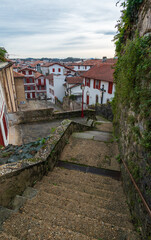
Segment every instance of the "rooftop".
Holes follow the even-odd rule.
[[[110,63],[101,63],[103,64],[99,64],[94,66],[89,70],[87,72],[83,73],[83,77],[87,78],[91,78],[93,79],[105,81],[109,82],[113,82],[114,78],[113,77],[114,69],[113,67],[114,65]]]

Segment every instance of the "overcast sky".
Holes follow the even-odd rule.
[[[116,5],[117,0],[37,0],[0,0],[0,6],[1,10],[0,17],[0,45],[6,48],[11,57],[57,57],[62,58],[70,56],[70,57],[91,58],[100,58],[104,56],[110,57],[114,57],[114,52],[115,48],[112,40],[116,32],[115,26],[120,16],[120,9]]]

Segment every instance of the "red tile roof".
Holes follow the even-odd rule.
[[[113,66],[115,65],[107,63],[101,63],[103,64],[96,65],[91,68],[91,69],[84,73],[83,72],[83,77],[87,78],[91,78],[93,79],[105,81],[109,82],[113,82],[114,79],[113,76],[114,71]]]
[[[47,63],[43,65],[40,66],[43,67],[48,67],[52,66],[56,64],[70,70],[75,72],[75,70],[70,67],[67,66],[60,63]]]
[[[25,75],[17,72],[13,71],[14,78],[21,78],[25,77]]]
[[[36,79],[40,77],[44,76],[44,75],[38,72],[37,73],[36,71],[35,76]]]
[[[48,75],[47,74],[46,79],[51,80],[53,80],[53,75],[54,77],[53,73]]]
[[[83,83],[83,78],[81,77],[66,77],[66,80],[68,84],[76,84],[81,83],[79,84]]]
[[[37,71],[31,68],[25,67],[20,70],[18,71],[20,72],[26,70],[30,71],[28,70],[30,70],[34,72],[38,72]]]

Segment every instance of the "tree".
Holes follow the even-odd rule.
[[[5,61],[6,61],[5,55],[7,52],[4,48],[0,47],[0,61],[4,62]]]

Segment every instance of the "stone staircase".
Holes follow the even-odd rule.
[[[134,230],[125,197],[122,189],[121,182],[112,178],[93,174],[56,167],[53,172],[51,172],[43,178],[41,182],[37,182],[33,188],[37,190],[37,194],[31,199],[26,200],[26,203],[16,212],[9,217],[3,224],[3,230],[0,235],[0,240],[50,240],[48,239],[64,240],[139,240],[139,237]]]

